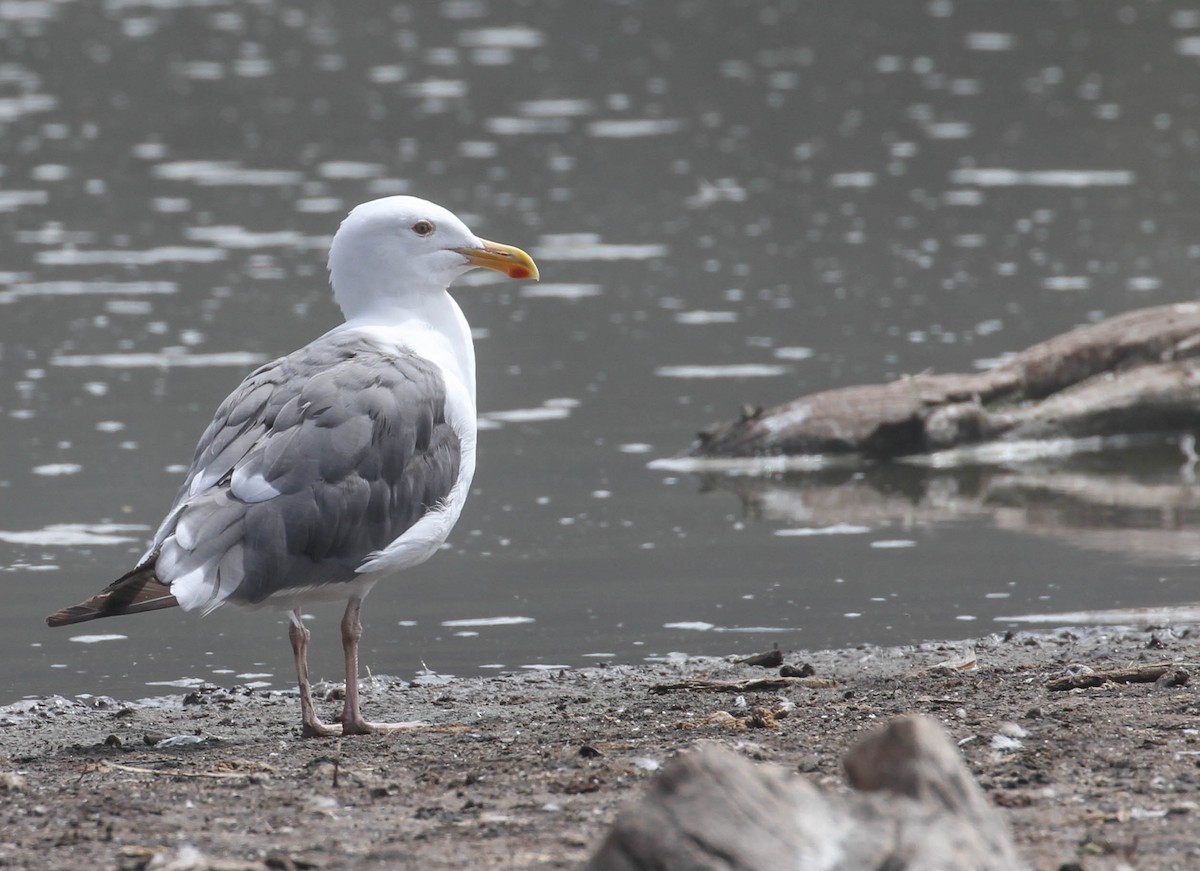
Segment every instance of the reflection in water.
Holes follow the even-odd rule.
[[[1200,562],[1200,484],[1196,483],[1191,460],[1157,447],[1140,451],[1107,452],[1050,464],[1027,463],[1003,467],[984,466],[950,469],[933,469],[901,463],[881,464],[858,470],[824,470],[768,476],[713,474],[700,476],[702,492],[721,491],[737,494],[746,518],[801,526],[774,530],[780,536],[865,533],[881,528],[929,526],[983,518],[998,529],[1063,540],[1068,545],[1160,560]]]

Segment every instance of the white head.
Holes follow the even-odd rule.
[[[455,214],[433,203],[411,196],[392,196],[365,203],[354,208],[340,226],[331,245],[328,264],[334,295],[347,320],[422,305],[422,298],[442,295],[455,278],[476,266],[495,269],[515,278],[538,278],[538,269],[529,255],[519,249],[478,238]]]

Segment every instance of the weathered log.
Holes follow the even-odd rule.
[[[698,457],[736,457],[857,454],[867,458],[893,458],[991,441],[1122,435],[1192,430],[1200,424],[1200,305],[1180,303],[1137,310],[1068,332],[1026,349],[992,370],[977,374],[919,375],[880,385],[863,385],[814,393],[768,409],[752,409],[733,422],[716,425],[700,433],[688,454]]]
[[[668,764],[643,798],[622,813],[586,868],[590,871],[648,871],[652,869],[764,869],[795,868],[847,871],[869,868],[1008,871],[1022,867],[1006,824],[973,780],[952,742],[936,723],[923,717],[900,717],[858,744],[845,758],[848,777],[861,792],[848,796],[824,792],[775,765],[753,763],[715,745],[703,745]]]
[[[1175,666],[1171,663],[1158,663],[1111,670],[1093,671],[1060,677],[1047,682],[1046,688],[1053,691],[1063,691],[1072,689],[1097,687],[1109,683],[1152,683],[1157,681]]]

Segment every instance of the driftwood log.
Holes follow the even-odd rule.
[[[1011,871],[1022,867],[1005,822],[974,781],[950,739],[933,720],[908,715],[896,719],[855,746],[843,761],[849,780],[859,792],[848,796],[824,792],[777,766],[753,763],[715,745],[702,745],[667,765],[642,800],[622,812],[587,867],[587,871],[645,871],[674,868],[704,871],[807,869],[814,871],[857,871],[861,869]]]
[[[1069,675],[1051,680],[1046,684],[1046,688],[1053,691],[1062,691],[1081,688],[1089,688],[1102,686],[1108,683],[1146,683],[1157,682],[1178,666],[1171,663],[1161,663],[1112,670],[1094,671],[1079,674]]]
[[[883,385],[864,385],[814,393],[768,409],[746,409],[738,420],[705,429],[689,451],[690,456],[722,458],[791,455],[860,455],[878,460],[927,453],[990,441],[1126,435],[1191,431],[1200,426],[1200,304],[1181,303],[1137,310],[1068,332],[1026,349],[995,368],[979,374],[916,375]]]

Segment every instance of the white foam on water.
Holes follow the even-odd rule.
[[[107,301],[104,307],[105,311],[111,314],[141,316],[152,314],[153,306],[148,300],[117,299]]]
[[[407,76],[407,71],[403,65],[381,65],[372,67],[368,71],[368,79],[372,82],[380,84],[389,84],[403,81]]]
[[[499,116],[486,119],[483,127],[489,132],[498,136],[561,134],[568,132],[571,128],[568,119],[556,117],[542,117],[534,118]]]
[[[144,368],[230,366],[247,367],[261,363],[267,359],[266,355],[253,352],[222,352],[193,354],[184,352],[165,351],[158,353],[113,353],[99,354],[57,355],[51,358],[51,365],[69,367]]]
[[[440,625],[444,627],[478,627],[514,625],[532,623],[536,622],[534,618],[519,616],[496,616],[498,617],[468,618],[442,621]]]
[[[978,190],[965,189],[961,190],[946,191],[942,196],[942,200],[948,205],[955,206],[977,206],[982,204],[985,198],[982,192]]]
[[[524,101],[517,104],[517,109],[520,114],[527,117],[570,117],[591,114],[595,111],[595,106],[590,100],[564,98],[560,99],[541,99]]]
[[[687,207],[694,209],[705,208],[720,202],[743,202],[746,198],[746,190],[733,179],[723,178],[711,183],[705,179],[701,179],[696,193],[688,197],[684,202]]]
[[[306,214],[327,214],[344,212],[346,208],[343,200],[337,197],[328,196],[324,197],[308,197],[295,200],[295,207],[297,211]]]
[[[490,48],[531,49],[543,46],[546,37],[542,31],[521,25],[464,30],[458,34],[458,44],[468,48]]]
[[[966,48],[977,51],[1007,51],[1015,48],[1017,41],[1013,34],[1001,32],[971,32],[966,35],[964,40]]]
[[[537,299],[542,298],[564,299],[572,301],[595,297],[602,295],[603,289],[601,285],[588,284],[552,283],[543,284],[542,283],[520,287],[520,297]]]
[[[307,236],[295,231],[278,231],[258,232],[234,225],[213,225],[200,227],[189,227],[184,229],[184,236],[191,241],[209,242],[225,249],[260,249],[270,247],[281,247],[291,249],[312,249],[323,250],[329,246],[332,237],[324,236]]]
[[[128,636],[120,634],[92,634],[86,635],[71,636],[67,639],[72,642],[84,644],[91,644],[109,641],[126,640]]]
[[[563,234],[549,234],[542,236],[533,252],[536,259],[550,261],[623,260],[642,260],[665,256],[669,250],[665,244],[626,244],[602,242],[599,234],[587,233],[567,233]]]
[[[636,454],[640,454],[647,453],[653,450],[653,445],[646,443],[638,443],[626,443],[618,445],[618,449],[621,453]]]
[[[868,171],[836,173],[829,178],[831,186],[837,188],[849,188],[866,189],[874,186],[877,181],[876,173]]]
[[[1175,44],[1176,53],[1183,56],[1191,56],[1200,57],[1200,36],[1189,36],[1178,39]]]
[[[492,423],[522,423],[566,419],[570,414],[569,408],[542,406],[541,407],[489,412],[480,416]]]
[[[175,282],[157,281],[51,281],[45,282],[17,283],[7,291],[0,291],[0,302],[9,302],[19,298],[99,295],[104,296],[114,295],[123,296],[166,295],[178,293],[178,286]]]
[[[0,541],[13,544],[45,546],[75,546],[112,545],[140,541],[149,530],[148,526],[136,524],[97,523],[99,524],[52,524],[36,530],[10,531],[0,530]]]
[[[1136,176],[1135,172],[1124,170],[1044,170],[1024,171],[1007,168],[964,168],[951,171],[950,176],[952,183],[988,187],[1017,186],[1036,186],[1078,188],[1100,186],[1123,186],[1135,184]]]
[[[1079,625],[1150,625],[1200,622],[1200,605],[1189,604],[1178,606],[1116,609],[1046,613],[1034,613],[993,617],[996,622],[1010,622],[1040,624]]]
[[[471,140],[458,143],[458,153],[463,157],[475,159],[490,159],[495,157],[499,152],[499,146],[494,142],[478,140]]]
[[[742,378],[755,377],[774,377],[785,374],[790,370],[786,366],[770,364],[729,364],[725,365],[682,365],[657,367],[654,371],[656,376],[673,378],[690,379]]]
[[[253,169],[244,167],[237,161],[211,161],[198,160],[169,162],[156,165],[152,170],[154,176],[164,180],[189,182],[203,186],[284,186],[300,184],[304,179],[303,173],[293,170]]]
[[[0,212],[14,211],[24,206],[43,205],[48,202],[48,193],[44,191],[20,190],[0,191]],[[0,107],[0,120],[3,120],[3,114],[2,107]]]
[[[679,312],[674,315],[674,320],[679,323],[689,325],[703,325],[733,323],[739,321],[739,313],[735,311],[692,310],[692,311]]]
[[[792,628],[760,626],[730,627],[720,626],[703,621],[682,621],[663,624],[663,629],[675,629],[704,632],[710,631],[718,633],[778,633],[796,631]]]
[[[214,61],[191,60],[182,62],[175,67],[180,75],[185,78],[197,81],[219,81],[225,77],[226,71],[224,64]]]
[[[1089,289],[1091,285],[1091,281],[1089,277],[1085,276],[1052,276],[1043,279],[1041,283],[1045,289],[1058,291],[1085,290]]]
[[[465,97],[469,91],[466,81],[459,79],[439,79],[431,78],[408,84],[405,88],[405,92],[411,96],[437,100],[454,99]]]
[[[41,112],[51,111],[58,107],[59,100],[52,95],[39,93],[27,93],[16,96],[0,99],[0,122],[9,122],[14,121],[26,115]],[[0,4],[0,18],[3,18],[4,8],[20,4]],[[36,86],[39,81],[31,76],[27,81],[31,85]]]
[[[772,355],[777,359],[790,360],[802,360],[812,358],[816,352],[811,348],[800,346],[786,346],[773,349]]]
[[[970,123],[961,121],[944,121],[942,122],[932,122],[923,126],[924,131],[929,138],[940,140],[965,139],[973,135],[974,127]]]
[[[329,161],[319,164],[317,168],[317,173],[325,179],[354,180],[382,177],[387,169],[383,164],[344,160],[342,161]]]
[[[774,535],[784,537],[804,537],[834,535],[852,535],[868,533],[872,531],[872,527],[845,523],[838,523],[822,527],[805,527],[778,529],[774,531]]]
[[[79,265],[119,265],[144,266],[168,263],[209,263],[222,261],[228,257],[227,252],[220,248],[212,248],[181,246],[164,246],[146,250],[89,250],[65,249],[39,252],[35,256],[36,262],[46,265],[66,266]]]
[[[204,685],[206,681],[200,678],[180,678],[182,679],[163,681],[149,681],[144,685],[151,686],[161,686],[181,688],[192,688]]]
[[[683,621],[663,624],[663,628],[668,629],[678,629],[694,631],[710,631],[715,628],[715,624],[702,621]]]
[[[587,131],[590,136],[601,138],[637,138],[673,134],[683,127],[678,119],[609,119],[590,122],[587,126]]]
[[[564,419],[570,416],[570,411],[581,404],[578,399],[568,397],[548,398],[539,407],[488,412],[480,415],[480,424],[485,428],[495,428],[505,423],[521,423]]]
[[[31,471],[35,474],[46,476],[55,476],[75,474],[81,471],[83,467],[79,464],[73,463],[54,463],[50,464],[45,464],[33,467]]]

